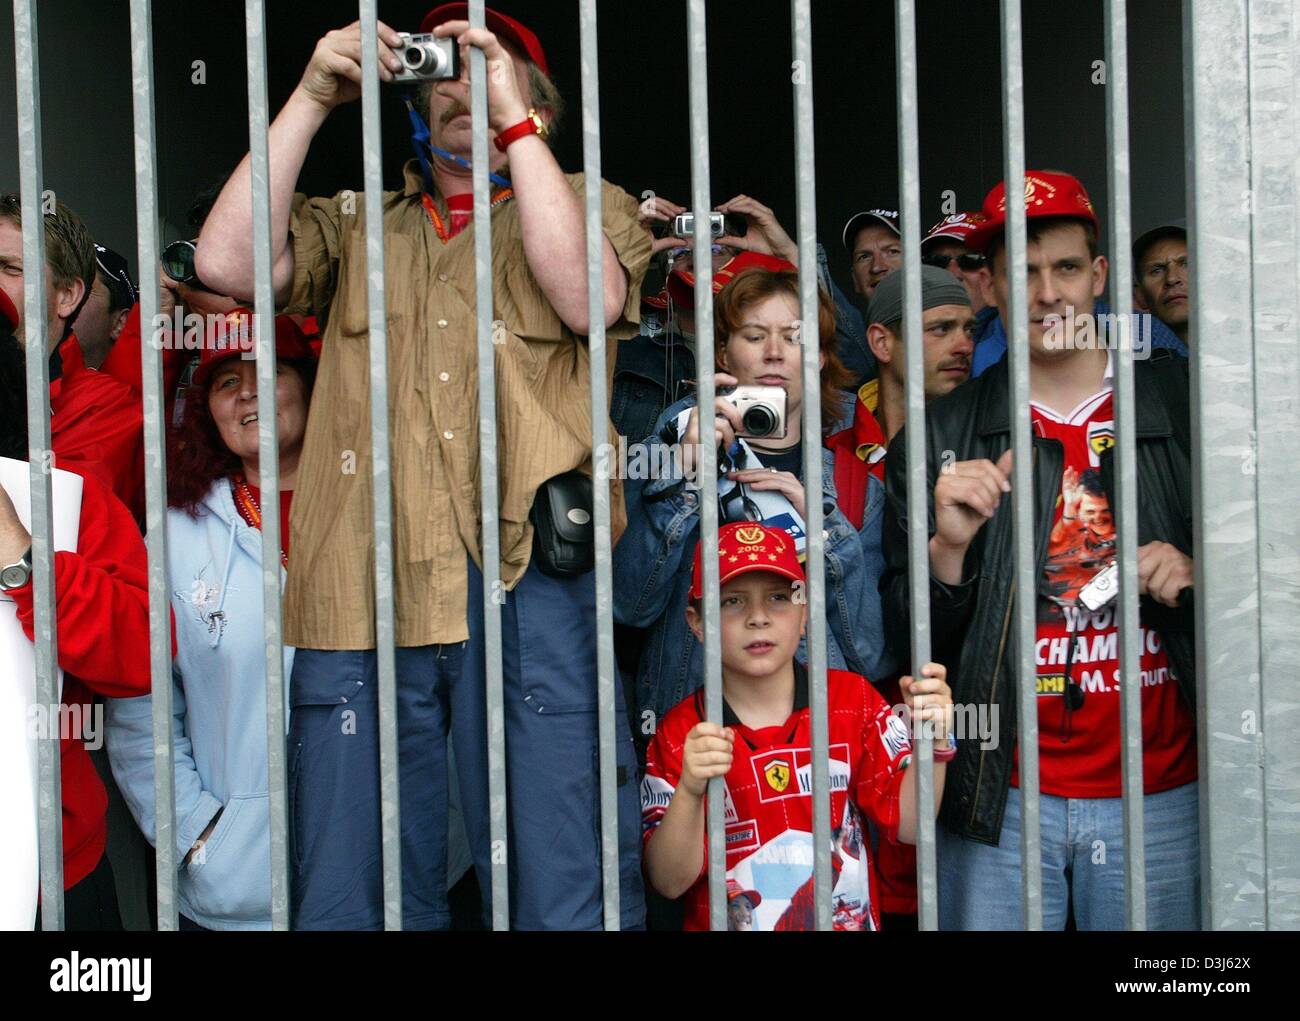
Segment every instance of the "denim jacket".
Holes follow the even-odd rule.
[[[655,721],[703,684],[703,649],[686,623],[694,552],[699,536],[699,492],[685,485],[674,462],[674,477],[625,481],[628,525],[614,551],[614,618],[621,624],[650,629],[636,679],[637,705],[644,725],[647,710]],[[832,453],[823,449],[823,493],[825,546],[828,667],[880,678],[893,669],[885,648],[881,600],[878,585],[884,564],[881,542],[884,488],[874,477],[870,478],[863,528],[857,532],[835,503]],[[657,431],[696,401],[691,395],[665,409],[647,443],[663,446]],[[798,659],[807,662],[806,640],[800,643]]]
[[[695,359],[693,347],[679,334],[665,329],[659,317],[643,311],[640,335],[619,343],[613,380],[610,417],[618,433],[633,441],[638,441],[651,434],[663,409],[678,399],[678,383],[695,377]]]

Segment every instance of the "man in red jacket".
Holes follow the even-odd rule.
[[[129,512],[91,472],[61,461],[58,466],[76,471],[84,480],[77,553],[59,552],[54,556],[58,665],[65,671],[61,718],[92,720],[94,696],[126,697],[144,694],[150,687],[149,637],[146,559],[142,540]],[[96,734],[61,735],[65,917],[68,929],[121,928],[111,870],[104,855],[107,837],[105,789],[90,759],[83,740]],[[20,319],[5,287],[0,289],[0,456],[26,461],[28,451],[24,354],[11,332]],[[0,589],[17,604],[18,619],[29,637],[33,635],[30,535],[19,519],[8,495],[0,488]]]
[[[53,212],[45,214],[46,275],[48,350],[52,357],[50,398],[52,443],[56,467],[94,476],[111,490],[139,519],[143,519],[143,410],[138,394],[115,376],[87,368],[71,326],[87,300],[94,283],[96,269],[93,241],[76,212],[58,201]],[[26,338],[23,320],[23,261],[21,207],[18,195],[0,195],[0,287],[11,301],[15,314],[14,335],[21,342]]]

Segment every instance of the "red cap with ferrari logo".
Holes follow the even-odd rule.
[[[1092,202],[1080,181],[1072,175],[1058,172],[1031,170],[1024,174],[1024,199],[1027,218],[1062,217],[1074,218],[1091,224],[1099,234],[1100,227]],[[985,198],[981,212],[985,219],[968,235],[965,244],[974,251],[985,252],[994,238],[1005,230],[1006,212],[1005,182],[999,182]]]
[[[718,552],[720,558],[719,577],[720,585],[742,574],[758,571],[771,572],[798,583],[805,582],[805,575],[799,560],[792,537],[783,529],[754,522],[735,522],[720,526]],[[693,566],[693,576],[690,599],[699,599],[703,597],[702,558],[703,541],[696,545]]]

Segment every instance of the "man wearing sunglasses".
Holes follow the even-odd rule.
[[[972,313],[978,316],[984,310],[991,307],[991,279],[986,260],[982,254],[973,252],[966,246],[966,239],[977,225],[979,213],[960,212],[946,216],[932,227],[921,241],[922,262],[949,272],[964,285],[969,296]]]
[[[97,243],[95,244],[96,266],[95,279],[88,298],[74,324],[75,332],[81,347],[84,362],[88,368],[99,369],[122,329],[130,311],[138,299],[136,288],[130,277],[126,261],[121,255]]]

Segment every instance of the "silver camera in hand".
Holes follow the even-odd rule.
[[[459,79],[461,73],[459,48],[454,37],[437,38],[432,34],[417,34],[399,33],[400,43],[394,50],[402,64],[402,71],[394,75],[393,82],[398,83],[417,83],[426,81]]]
[[[787,392],[780,386],[753,385],[749,386],[719,387],[716,391],[717,396],[725,398],[739,411],[743,423],[737,437],[782,439],[787,434]]]

